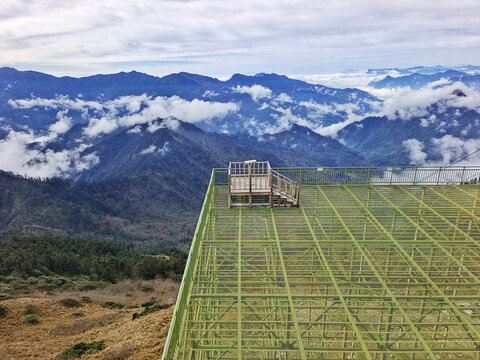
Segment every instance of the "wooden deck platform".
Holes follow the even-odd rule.
[[[248,196],[248,206],[251,207],[255,204],[257,206],[261,205],[266,206],[298,206],[298,200],[299,188],[298,183],[271,169],[270,165],[268,161],[258,162],[253,160],[242,162],[230,162],[228,172],[228,181],[229,207],[234,206],[246,206],[241,197]],[[267,203],[263,197],[268,196]]]

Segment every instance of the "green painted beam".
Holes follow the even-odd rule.
[[[398,300],[386,284],[382,277],[378,272],[371,260],[350,230],[337,210],[333,205],[330,200],[319,186],[319,191],[327,202],[335,215],[342,225],[357,249],[363,256],[371,269],[381,284],[383,288],[404,318],[408,323],[410,328],[424,348],[428,354],[430,359],[437,360],[431,349],[417,329],[411,319],[400,304]],[[371,214],[370,210],[352,193],[344,185],[344,187],[350,195],[363,209],[365,211]]]

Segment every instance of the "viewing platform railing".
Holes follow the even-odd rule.
[[[396,166],[392,167],[293,167],[271,168],[279,173],[295,181],[300,185],[364,185],[368,184],[375,185],[436,185],[459,184],[480,184],[480,166],[460,166],[438,167],[427,166],[423,167],[409,166]],[[215,172],[215,185],[228,185],[228,168],[218,168],[214,170]]]

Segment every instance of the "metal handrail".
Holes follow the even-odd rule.
[[[393,185],[397,184],[410,185],[426,185],[459,184],[473,183],[480,184],[480,165],[478,166],[454,166],[444,167],[422,166],[365,167],[291,167],[271,168],[279,173],[297,182],[302,185],[336,185],[340,184],[355,185],[364,185],[368,184],[377,185]],[[217,175],[216,180],[216,184],[227,184],[227,168],[222,169],[215,169]]]
[[[197,261],[200,247],[200,243],[203,237],[208,221],[208,216],[213,198],[215,183],[215,169],[213,169],[209,184],[193,238],[185,268],[174,311],[170,327],[165,344],[162,356],[162,360],[175,358],[175,352],[178,348],[176,346],[181,335],[183,322],[185,321],[184,316],[187,304],[187,298],[190,291],[191,290],[186,287],[191,286],[194,273],[195,264],[190,263]]]

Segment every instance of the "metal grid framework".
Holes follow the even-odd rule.
[[[342,184],[301,186],[300,208],[261,208],[247,209],[227,207],[227,188],[222,183],[223,170],[218,170],[212,177],[195,235],[164,352],[165,359],[480,359],[480,185],[351,185]]]

